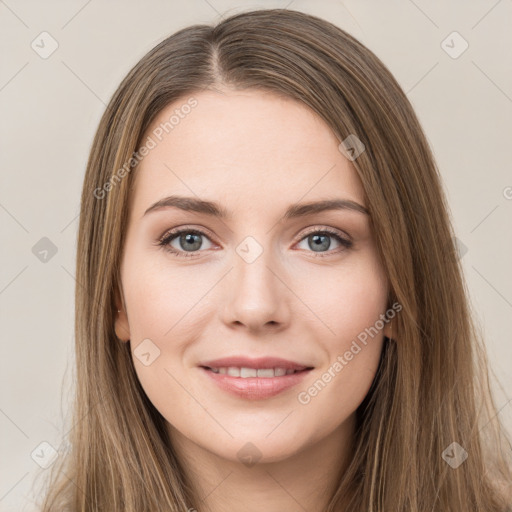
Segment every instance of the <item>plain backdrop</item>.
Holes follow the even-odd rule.
[[[437,159],[451,211],[475,316],[485,335],[491,368],[503,387],[493,384],[500,416],[511,429],[512,407],[512,294],[511,251],[512,174],[510,159],[512,140],[511,118],[512,106],[512,0],[436,1],[419,0],[315,1],[292,0],[249,2],[223,0],[153,1],[78,0],[58,1],[0,0],[0,38],[2,53],[0,73],[1,143],[0,221],[2,229],[2,263],[0,267],[1,367],[0,426],[1,430],[0,511],[33,511],[33,479],[41,470],[36,457],[50,445],[59,447],[65,428],[62,419],[67,409],[73,382],[75,257],[80,195],[87,157],[96,127],[110,97],[130,68],[148,51],[172,32],[192,24],[217,22],[223,16],[255,8],[285,7],[318,15],[342,27],[371,49],[389,68],[403,88],[416,111]]]

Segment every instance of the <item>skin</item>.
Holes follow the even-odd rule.
[[[149,338],[161,353],[148,367],[133,354],[133,364],[147,396],[167,421],[170,438],[201,500],[200,510],[219,511],[229,509],[253,510],[322,511],[352,455],[355,411],[368,392],[378,366],[384,335],[390,335],[390,322],[306,405],[299,403],[298,394],[313,385],[351,345],[359,333],[372,326],[386,310],[388,283],[376,249],[369,216],[350,210],[322,212],[284,222],[283,213],[291,203],[337,198],[349,199],[366,207],[362,185],[352,164],[338,149],[339,140],[316,114],[297,101],[258,90],[235,91],[228,89],[196,93],[197,105],[138,165],[121,268],[121,290],[116,299],[119,312],[115,322],[116,334],[123,341],[130,340],[132,353],[142,341]],[[200,362],[232,355],[275,356],[315,366],[301,384],[269,399],[248,400],[230,395],[216,386],[198,366]],[[231,221],[169,207],[143,215],[153,203],[171,194],[192,196],[217,202],[232,213]],[[176,237],[170,244],[177,250],[195,256],[188,258],[175,256],[156,244],[171,229],[184,226],[208,232],[195,243]],[[354,243],[346,249],[331,235],[329,245],[316,251],[306,228],[331,228]],[[248,235],[262,245],[263,253],[249,265],[235,250]],[[249,467],[236,454],[250,441],[262,455],[257,464]],[[155,119],[146,136],[186,101],[186,97],[166,107]]]

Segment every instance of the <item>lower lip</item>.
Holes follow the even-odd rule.
[[[201,367],[200,370],[205,373],[222,389],[227,392],[242,398],[252,400],[258,400],[272,397],[298,384],[309,374],[311,370],[306,370],[292,374],[277,377],[267,378],[250,377],[246,378],[238,377],[233,377],[226,374],[219,374],[205,368]]]

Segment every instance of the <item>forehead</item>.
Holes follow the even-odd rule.
[[[165,107],[157,116],[143,138],[143,144],[150,138],[154,146],[144,157],[136,169],[136,180],[133,207],[141,215],[150,204],[167,195],[175,194],[192,195],[233,205],[230,211],[240,209],[258,211],[267,205],[317,199],[341,197],[364,203],[364,194],[361,183],[353,165],[338,149],[339,141],[328,125],[315,113],[305,105],[295,100],[261,90],[227,91],[204,91],[184,97]]]

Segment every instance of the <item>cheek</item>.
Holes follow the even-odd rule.
[[[161,414],[172,423],[179,422],[176,411],[193,410],[197,405],[182,386],[188,389],[190,384],[185,384],[183,362],[185,351],[192,341],[198,337],[194,335],[198,331],[197,318],[197,304],[205,292],[190,281],[191,273],[165,267],[157,261],[146,256],[145,258],[127,260],[124,289],[129,313],[130,339],[134,367],[140,383],[149,399]],[[143,356],[149,352],[149,361]]]
[[[147,256],[143,258],[134,258],[126,264],[125,292],[128,304],[130,331],[132,338],[135,342],[148,337],[163,342],[163,340],[173,340],[173,347],[175,342],[179,341],[181,333],[189,331],[198,310],[197,306],[205,294],[215,281],[213,275],[201,277],[185,266],[182,270],[177,265],[171,266],[162,256],[151,258]]]
[[[346,344],[350,345],[350,341],[368,328],[374,325],[386,308],[388,291],[387,282],[384,272],[373,252],[367,251],[345,260],[338,265],[330,267],[319,267],[315,269],[301,270],[296,269],[298,275],[306,276],[301,281],[299,296],[306,298],[305,302],[317,318],[321,320],[323,337],[330,347],[334,347],[338,350],[343,350]]]
[[[316,379],[301,390],[298,402],[304,405],[311,404],[320,411],[325,411],[330,422],[342,421],[358,407],[368,392],[378,367],[383,343],[383,324],[381,317],[386,311],[388,287],[384,272],[373,256],[366,261],[362,259],[349,265],[333,270],[331,274],[316,274],[316,286],[308,289],[308,305],[322,321],[321,337],[316,330],[317,347],[325,352],[324,364],[317,371]],[[335,403],[336,418],[331,412]]]
[[[180,403],[180,409],[194,405],[188,394],[183,392],[182,384],[189,368],[193,363],[189,355],[190,347],[199,340],[211,321],[216,308],[208,306],[208,297],[204,297],[218,280],[218,276],[205,267],[202,273],[195,271],[188,265],[180,269],[176,265],[172,266],[164,258],[136,257],[132,252],[132,258],[126,261],[125,274],[123,282],[129,315],[130,341],[134,366],[140,382],[146,393],[158,410],[165,411],[169,404],[169,397]],[[140,355],[149,353],[150,365],[144,365],[149,357]]]
[[[385,312],[387,297],[387,290],[384,283],[375,275],[371,273],[363,273],[359,274],[353,274],[346,280],[337,286],[336,290],[326,306],[330,311],[332,322],[332,329],[336,338],[346,341],[355,338],[375,325],[381,314]]]

